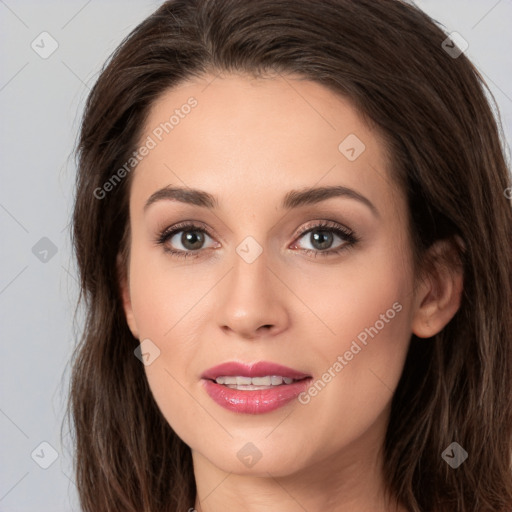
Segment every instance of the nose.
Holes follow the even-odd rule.
[[[289,317],[288,302],[290,298],[290,292],[279,275],[279,270],[270,268],[264,251],[255,261],[249,263],[239,256],[235,255],[233,267],[223,281],[219,295],[219,301],[217,307],[217,322],[219,326],[227,335],[252,340],[276,335],[286,329],[289,323]]]

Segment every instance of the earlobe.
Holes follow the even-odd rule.
[[[128,278],[128,272],[126,266],[123,261],[122,255],[118,253],[117,260],[117,273],[120,293],[126,320],[129,328],[135,338],[139,340],[139,334],[132,308]]]
[[[415,294],[415,309],[412,321],[412,333],[421,338],[429,338],[440,332],[446,326],[456,313],[460,306],[463,287],[463,269],[460,263],[457,246],[452,241],[446,240],[440,240],[429,250],[432,263],[431,268],[418,287]]]

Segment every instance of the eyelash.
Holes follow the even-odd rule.
[[[307,254],[313,254],[315,258],[319,255],[324,257],[337,255],[344,251],[353,247],[360,240],[353,231],[343,226],[325,221],[322,221],[314,225],[307,227],[297,235],[298,240],[306,234],[315,231],[324,231],[332,233],[338,236],[346,242],[338,248],[324,251],[308,249],[300,249]],[[193,223],[185,222],[166,229],[161,232],[155,240],[156,244],[164,246],[164,250],[174,257],[183,258],[193,257],[194,258],[198,257],[201,250],[193,251],[184,251],[171,249],[165,246],[166,242],[176,234],[183,231],[197,232],[201,232],[213,238],[208,229]]]

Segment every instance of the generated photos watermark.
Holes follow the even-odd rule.
[[[357,335],[356,339],[352,340],[350,348],[336,358],[336,360],[327,370],[322,376],[312,383],[308,389],[299,394],[298,400],[301,404],[306,405],[325,388],[326,385],[344,369],[355,356],[361,352],[363,348],[367,346],[369,338],[373,339],[403,308],[402,304],[395,302],[386,312],[380,315],[378,320],[371,326],[366,328]]]
[[[151,152],[164,138],[168,134],[185,119],[188,114],[199,104],[195,97],[190,97],[180,108],[176,108],[168,120],[161,123],[151,131],[152,135],[148,135],[144,142],[131,156],[102,186],[95,189],[93,194],[96,199],[102,200]]]

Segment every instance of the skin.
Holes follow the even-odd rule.
[[[153,104],[141,141],[193,95],[199,104],[141,160],[132,177],[130,197],[131,254],[126,268],[119,266],[127,324],[136,338],[152,340],[161,353],[145,370],[154,398],[170,425],[192,451],[198,496],[194,508],[206,512],[241,509],[249,511],[406,511],[387,502],[384,491],[381,450],[389,416],[391,399],[401,374],[411,334],[429,338],[444,327],[459,308],[463,277],[440,266],[434,274],[418,276],[413,270],[405,197],[391,177],[390,161],[378,131],[364,123],[348,101],[319,85],[293,76],[258,78],[232,74],[189,81],[167,92]],[[296,400],[275,411],[258,415],[240,414],[226,410],[214,402],[203,389],[200,376],[204,370],[226,361],[254,362],[264,360],[286,365],[319,379],[350,348],[352,341],[397,302],[403,307],[305,406]],[[331,221],[351,229],[361,240],[339,254],[327,256],[307,254],[303,249],[322,251],[309,234],[298,235],[301,228],[313,226],[320,221]],[[348,197],[336,197],[288,211],[279,208],[283,197],[292,189],[335,185],[351,188],[370,200],[377,214],[362,202]],[[155,242],[162,230],[184,221],[200,222],[210,230],[195,258],[176,258],[163,248],[194,252],[182,242],[181,231],[163,246]],[[163,199],[144,209],[145,202],[156,191],[169,185],[201,189],[218,197],[218,208],[214,210]],[[350,134],[356,134],[367,148],[352,162],[337,147]],[[263,252],[249,264],[235,250],[248,235],[255,239]],[[260,461],[247,468],[236,455],[250,441],[261,454]],[[336,235],[324,251],[348,243]],[[432,250],[441,254],[450,247],[438,243]]]

